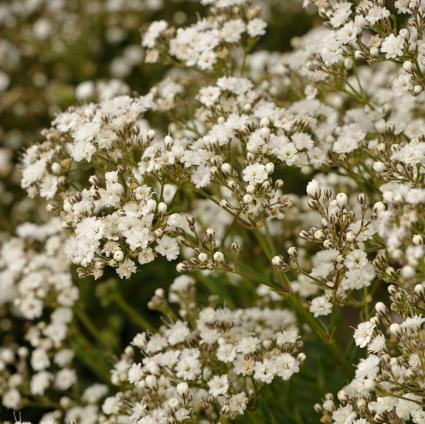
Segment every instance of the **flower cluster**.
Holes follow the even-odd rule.
[[[354,334],[354,339],[357,346],[367,349],[367,357],[360,360],[356,368],[355,378],[338,393],[339,405],[335,405],[332,395],[328,394],[323,404],[315,406],[323,415],[322,422],[339,424],[346,423],[365,423],[369,422],[386,423],[412,422],[416,424],[425,423],[425,415],[423,389],[425,379],[424,366],[423,325],[425,321],[424,312],[425,290],[423,284],[419,284],[411,292],[392,285],[388,289],[391,301],[390,308],[386,307],[384,303],[378,302],[375,307],[377,313],[370,320],[359,324]]]
[[[22,29],[24,43],[0,39],[0,51],[7,60],[1,65],[0,86],[10,103],[0,99],[0,109],[21,103],[14,91],[17,69],[45,46],[47,75],[31,79],[47,109],[45,121],[53,121],[40,143],[22,140],[27,126],[14,132],[0,119],[0,137],[6,134],[6,148],[0,150],[0,176],[7,181],[3,194],[20,179],[28,198],[21,203],[8,196],[22,226],[4,225],[9,234],[1,233],[0,266],[0,394],[4,408],[36,417],[44,424],[78,422],[82,424],[155,423],[316,422],[311,412],[314,402],[324,424],[407,423],[424,424],[425,184],[424,2],[417,0],[304,0],[308,9],[303,21],[314,27],[291,40],[276,39],[275,0],[203,0],[197,4],[171,1],[93,0],[76,12],[68,2],[31,0],[20,13],[18,5],[0,7],[0,20],[12,35],[13,24]],[[100,65],[86,65],[74,79],[60,72],[51,53],[70,59],[69,46],[82,39],[88,16],[103,16],[105,39],[93,36],[89,49]],[[46,98],[55,81],[69,88],[68,99]],[[28,110],[11,107],[10,126],[19,113],[28,117]],[[73,32],[64,24],[82,16],[81,25]],[[17,168],[12,153],[27,143]],[[323,25],[307,15],[317,9]],[[32,135],[40,123],[27,120]],[[72,74],[74,60],[62,65]],[[293,0],[282,5],[289,13]],[[32,413],[32,404],[44,410]],[[0,410],[0,419],[12,417]],[[135,28],[142,34],[136,41]]]
[[[70,348],[67,340],[73,315],[72,308],[79,295],[78,290],[74,285],[69,269],[69,264],[62,250],[63,241],[60,235],[61,225],[60,220],[54,220],[45,225],[39,226],[27,223],[17,228],[17,236],[2,243],[0,253],[0,275],[2,294],[1,304],[10,309],[10,313],[2,317],[4,328],[9,328],[8,332],[2,334],[3,343],[0,349],[1,370],[0,375],[2,404],[7,408],[18,409],[27,402],[44,396],[48,390],[67,392],[76,382],[76,376],[72,363],[74,353]],[[22,339],[11,331],[15,325],[22,325],[24,322]]]
[[[168,297],[171,303],[177,303],[179,307],[178,316],[175,315],[161,288],[157,290],[149,306],[162,312],[169,322],[154,334],[139,333],[134,339],[112,371],[112,382],[123,389],[114,396],[107,398],[102,407],[104,414],[140,423],[161,423],[196,422],[201,419],[207,419],[211,422],[220,422],[227,417],[231,419],[243,414],[258,395],[263,385],[271,384],[274,379],[288,380],[297,372],[305,357],[304,353],[299,353],[302,343],[299,339],[295,316],[288,310],[270,307],[235,309],[217,307],[212,299],[209,306],[199,309],[197,305],[194,281],[191,277],[183,275],[174,280]]]
[[[167,22],[163,20],[152,22],[143,35],[142,46],[147,49],[146,60],[151,63],[169,57],[189,67],[196,67],[202,70],[210,71],[217,67],[227,67],[232,61],[232,51],[244,45],[248,48],[257,38],[265,33],[266,24],[259,16],[261,8],[251,5],[248,0],[235,0],[225,1],[218,0],[202,2],[211,6],[211,13],[206,19],[202,19],[190,26],[176,29],[168,26]]]
[[[311,66],[321,72],[323,80],[330,79],[334,82],[339,78],[344,78],[357,62],[366,61],[370,66],[385,61],[390,61],[398,65],[399,72],[393,76],[392,86],[395,91],[400,94],[407,92],[417,96],[422,93],[424,86],[422,75],[423,70],[424,46],[422,18],[425,12],[423,4],[419,1],[398,1],[394,3],[396,15],[392,15],[390,10],[383,1],[375,0],[367,0],[358,4],[352,1],[333,2],[329,1],[311,1],[318,6],[318,13],[329,23],[329,29],[323,34],[324,38],[319,51]],[[395,23],[394,16],[404,20],[404,24],[399,28]]]
[[[305,271],[298,258],[298,250],[293,247],[288,250],[291,268],[300,273],[294,289],[302,295],[310,296],[315,295],[321,289],[325,291],[323,295],[316,297],[311,301],[310,310],[316,316],[327,315],[331,313],[333,303],[345,304],[352,291],[369,287],[374,279],[376,274],[374,267],[369,260],[365,243],[372,238],[376,231],[376,223],[368,206],[365,194],[359,194],[356,200],[358,211],[351,210],[348,204],[348,197],[343,191],[334,196],[330,189],[322,189],[318,181],[314,179],[307,186],[308,206],[319,215],[321,224],[302,231],[300,237],[309,242],[319,245],[321,249],[311,257],[312,268],[310,272]],[[275,263],[279,266],[280,258],[276,257]]]

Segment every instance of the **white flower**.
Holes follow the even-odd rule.
[[[333,14],[330,20],[331,25],[336,28],[339,27],[344,24],[347,20],[351,13],[351,8],[352,4],[348,2],[342,2],[340,3],[336,3],[335,7],[334,8]]]
[[[2,403],[5,407],[13,410],[17,410],[21,401],[21,396],[18,390],[16,389],[12,389],[3,394],[2,399]]]
[[[228,377],[227,375],[222,375],[220,376],[215,376],[210,380],[208,381],[209,393],[214,397],[215,397],[226,394],[229,388]]]
[[[178,257],[179,253],[179,246],[175,238],[172,238],[166,235],[164,235],[158,240],[157,241],[157,246],[155,247],[155,251],[159,253],[161,255],[166,257],[168,261],[170,261],[174,260]]]
[[[41,159],[37,161],[25,167],[24,166],[22,177],[21,184],[23,188],[28,188],[32,184],[41,179],[46,169],[46,164],[45,160]]]
[[[364,140],[366,135],[364,131],[361,130],[357,124],[349,124],[342,127],[341,131],[336,141],[333,146],[333,150],[338,153],[348,153],[353,151],[359,147],[360,143]]]
[[[313,314],[316,317],[325,315],[329,315],[332,311],[332,304],[327,297],[328,296],[321,296],[313,299],[310,304],[310,310]]]
[[[223,25],[222,32],[222,36],[224,40],[225,41],[229,43],[234,43],[239,42],[240,39],[242,34],[245,30],[245,26],[244,22],[240,19],[236,19],[228,21]]]
[[[250,37],[255,38],[253,37],[258,37],[265,34],[266,24],[262,19],[256,18],[248,22],[247,29],[247,31]]]
[[[254,378],[267,384],[270,384],[273,380],[275,376],[276,373],[275,362],[271,360],[267,360],[261,361],[263,362],[259,361],[255,362],[255,369]]]
[[[133,363],[129,370],[128,371],[128,380],[131,384],[135,384],[142,380],[143,374],[142,368],[140,363]]]
[[[365,252],[359,249],[351,251],[348,255],[347,255],[344,263],[348,269],[357,268],[361,268],[367,265],[368,263],[367,256]]]
[[[71,148],[71,155],[73,159],[77,162],[84,160],[88,162],[90,162],[92,157],[95,153],[96,152],[96,148],[91,142],[83,140],[74,143]]]
[[[256,351],[256,348],[260,340],[256,337],[249,337],[245,338],[242,338],[237,346],[238,353],[239,352],[243,354],[248,354],[252,353]]]
[[[198,97],[200,102],[207,107],[211,107],[216,103],[219,98],[220,94],[220,90],[218,87],[212,86],[206,86],[208,87],[203,87],[200,89]]]
[[[354,333],[354,337],[356,345],[362,348],[363,348],[368,345],[371,340],[374,332],[375,326],[375,324],[368,321],[366,322],[360,323]]]
[[[320,185],[317,179],[312,179],[307,185],[306,190],[307,194],[311,197],[316,197],[320,195]]]
[[[299,363],[293,356],[288,353],[283,353],[275,358],[275,366],[276,374],[284,380],[289,380],[293,374],[299,372]]]
[[[381,50],[385,55],[386,59],[393,59],[402,56],[405,43],[405,39],[400,35],[396,36],[393,34],[391,34],[385,38],[381,45]]]
[[[249,184],[260,184],[267,180],[268,176],[268,173],[265,166],[261,164],[257,163],[250,165],[248,165],[243,171],[243,180]]]
[[[130,259],[126,258],[125,260],[120,263],[116,270],[120,278],[124,278],[128,279],[131,275],[137,271],[137,268],[135,262]]]
[[[75,371],[71,369],[65,368],[64,368],[57,373],[55,379],[55,385],[58,389],[64,391],[64,390],[68,390],[72,387],[71,386],[75,384],[77,380],[77,377]]]
[[[332,417],[333,421],[334,424],[352,424],[357,416],[356,412],[354,411],[352,405],[348,404],[348,405],[339,408],[332,413]]]
[[[377,355],[370,355],[366,358],[361,360],[357,366],[356,374],[356,378],[361,379],[366,378],[371,380],[375,379],[379,371],[379,367],[380,359]]]
[[[155,47],[156,42],[159,36],[167,29],[168,25],[166,21],[162,20],[158,21],[156,21],[152,22],[147,30],[143,35],[142,40],[142,46],[147,48],[151,48]]]

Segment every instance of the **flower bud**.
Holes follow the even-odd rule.
[[[202,263],[204,263],[208,261],[208,255],[206,253],[202,252],[198,255],[198,260]]]
[[[413,236],[412,240],[413,244],[417,246],[419,245],[423,245],[423,239],[421,235],[417,234]]]
[[[309,182],[306,189],[307,193],[310,197],[316,198],[320,198],[321,192],[321,190],[318,181],[315,179],[313,179],[313,180]]]
[[[272,264],[277,267],[279,267],[283,265],[284,264],[284,260],[283,260],[282,256],[274,256],[272,259]]]
[[[391,334],[392,334],[398,337],[401,336],[402,332],[401,326],[397,323],[392,323],[389,329]]]
[[[188,393],[189,388],[187,383],[183,382],[177,385],[177,392],[179,395],[183,395]]]
[[[411,73],[413,69],[413,65],[412,62],[408,61],[405,61],[403,64],[403,69],[407,72]]]
[[[347,204],[347,196],[346,194],[341,192],[336,195],[336,200],[337,204],[340,209],[344,208]]]
[[[384,303],[383,302],[379,302],[375,304],[375,309],[377,313],[385,314],[387,310],[387,309]]]
[[[214,253],[213,257],[214,261],[220,263],[224,262],[224,254],[222,252],[218,251]]]

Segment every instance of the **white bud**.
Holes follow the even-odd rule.
[[[330,249],[332,246],[332,242],[328,239],[327,239],[323,242],[323,246],[327,249]]]
[[[294,256],[297,255],[297,248],[295,247],[289,247],[287,251],[290,256]]]
[[[155,138],[156,134],[155,130],[151,129],[150,130],[149,129],[147,133],[146,136],[147,134],[147,139],[149,140],[153,140]]]
[[[365,57],[364,53],[362,51],[358,50],[356,51],[355,52],[355,59],[360,60],[364,59]]]
[[[419,246],[417,245],[422,245],[423,243],[423,239],[421,235],[417,234],[413,236],[412,241],[414,245]]]
[[[255,191],[255,186],[251,184],[246,187],[246,192],[249,194],[253,194]]]
[[[346,58],[344,62],[344,65],[345,69],[350,70],[353,68],[353,64],[354,64],[352,59],[350,58]]]
[[[231,165],[227,163],[223,163],[221,166],[221,171],[225,174],[230,174],[232,169]]]
[[[264,127],[260,129],[260,133],[263,138],[266,138],[270,136],[270,129],[268,127]]]
[[[344,208],[347,204],[347,196],[346,194],[341,192],[336,195],[336,200],[337,204],[340,209]]]
[[[313,179],[313,180],[309,182],[306,189],[307,193],[310,197],[320,197],[321,193],[319,182],[315,179]]]
[[[218,251],[214,253],[213,257],[214,261],[219,262],[217,263],[222,263],[224,260],[224,254],[222,252]]]
[[[171,398],[168,402],[169,407],[172,409],[177,409],[179,405],[179,400],[175,398]]]
[[[386,167],[384,163],[379,161],[377,161],[373,163],[373,167],[374,171],[378,172],[379,173],[385,171]]]
[[[156,384],[156,377],[152,375],[148,375],[145,380],[146,384],[146,386],[150,388],[154,388]]]
[[[253,201],[253,197],[249,194],[247,194],[243,196],[243,202],[246,204],[248,204],[252,202]]]
[[[350,232],[347,232],[346,236],[346,240],[349,241],[353,241],[355,238],[354,232],[353,234],[350,230]]]
[[[183,382],[177,385],[177,392],[179,395],[183,395],[187,393],[188,393],[189,388],[187,383]]]
[[[376,202],[373,207],[374,212],[378,213],[383,211],[385,210],[385,206],[383,202],[379,201],[380,202]]]
[[[198,260],[202,263],[203,263],[207,262],[208,258],[208,255],[206,253],[202,252],[198,255]]]
[[[376,47],[372,47],[370,50],[370,55],[374,57],[378,56],[379,54],[379,49]]]
[[[260,122],[260,126],[262,127],[266,127],[269,126],[270,122],[268,118],[262,118]]]
[[[186,268],[184,264],[185,263],[178,263],[176,267],[176,271],[180,273],[181,273],[185,272]]]
[[[400,35],[406,40],[410,39],[409,38],[409,32],[406,28],[402,28],[399,32],[399,36]]]
[[[412,62],[408,61],[405,61],[403,64],[403,69],[407,72],[411,73],[413,69],[413,65]]]
[[[407,265],[401,268],[401,276],[404,278],[409,279],[414,277],[416,273],[414,268],[412,266],[408,265]]]
[[[156,202],[154,199],[149,199],[146,203],[147,209],[149,212],[153,212],[156,208],[157,203]]]
[[[61,171],[61,165],[59,163],[55,162],[51,165],[52,172],[55,174],[59,174]]]
[[[421,284],[417,284],[414,289],[415,293],[420,296],[424,294],[425,294],[425,288],[423,283]]]
[[[115,251],[113,256],[114,260],[116,260],[118,262],[122,261],[124,257],[124,255],[122,251],[120,250],[116,251]]]
[[[384,303],[382,302],[378,302],[377,304],[376,302],[375,308],[376,312],[381,313],[386,313],[387,308],[386,307]]]
[[[391,333],[392,334],[397,336],[401,335],[402,331],[401,330],[401,326],[397,323],[392,323],[389,329]]]
[[[161,213],[165,213],[167,211],[167,207],[168,207],[166,203],[162,202],[161,201],[158,205],[158,212]]]
[[[343,402],[347,402],[349,398],[346,392],[347,391],[341,390],[337,393],[337,395],[338,399]]]
[[[418,85],[415,85],[413,89],[414,93],[416,94],[420,94],[423,90],[422,86]]]
[[[272,173],[273,173],[274,169],[274,164],[271,162],[270,162],[266,164],[266,170],[269,174]]]

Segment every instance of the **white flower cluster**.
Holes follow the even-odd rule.
[[[156,134],[153,130],[142,131],[137,123],[141,114],[152,105],[150,96],[133,99],[124,95],[98,104],[89,104],[59,115],[54,122],[54,127],[46,133],[46,142],[28,149],[23,161],[24,166],[22,184],[32,194],[36,193],[52,201],[50,208],[60,213],[66,226],[74,230],[74,235],[68,239],[65,251],[72,262],[84,268],[84,273],[100,277],[106,264],[116,268],[121,278],[127,278],[136,271],[135,258],[142,264],[152,261],[157,253],[170,260],[176,259],[179,249],[176,239],[166,234],[181,223],[178,214],[168,216],[164,196],[172,197],[173,188],[162,183],[156,186],[160,188],[158,196],[151,186],[144,183],[145,171],[135,161],[136,151],[142,151],[145,157],[153,148],[149,146]],[[88,185],[76,188],[73,182],[73,175],[88,175]],[[103,170],[97,175],[90,175],[91,170],[97,171],[100,166]],[[150,246],[155,242],[154,251]]]
[[[0,391],[4,406],[16,410],[31,400],[48,402],[50,389],[76,392],[69,398],[55,393],[44,422],[164,424],[182,422],[231,422],[258,405],[261,397],[298,372],[305,358],[298,329],[316,352],[327,354],[335,369],[353,380],[338,393],[338,404],[330,393],[316,409],[328,424],[405,423],[424,424],[424,341],[425,111],[423,40],[425,10],[422,1],[398,0],[389,8],[383,0],[346,1],[342,0],[304,1],[316,5],[326,24],[293,41],[291,52],[250,51],[266,27],[257,5],[244,0],[202,0],[210,13],[193,21],[175,13],[176,28],[159,16],[143,33],[141,47],[129,46],[110,64],[116,79],[85,81],[72,92],[84,104],[57,115],[50,129],[43,131],[44,142],[28,147],[21,161],[21,185],[35,201],[44,201],[55,219],[42,227],[25,223],[0,251],[0,284],[6,317],[13,323],[23,318],[29,323],[23,337],[11,337],[0,350]],[[213,296],[196,296],[193,278],[182,274],[171,286],[168,302],[161,287],[147,306],[161,313],[162,324],[157,331],[139,333],[111,369],[112,392],[102,385],[91,386],[82,395],[71,363],[85,334],[72,319],[78,294],[68,269],[68,260],[77,267],[78,277],[102,278],[111,266],[120,278],[130,279],[141,266],[163,257],[170,262],[182,257],[176,271],[193,274]],[[143,60],[170,66],[152,87],[144,87],[145,96],[129,95],[131,84],[121,81]],[[125,301],[113,279],[93,289],[104,307],[99,322],[111,307],[104,286],[115,293],[114,304],[132,323],[151,330],[151,322]],[[121,328],[127,321],[113,312],[103,332],[83,318],[87,332],[103,346],[115,344],[105,355],[120,352]],[[309,413],[297,408],[287,407],[288,421],[301,422]],[[360,316],[352,345],[347,325]],[[354,370],[351,363],[358,349],[368,349]],[[141,270],[142,279],[151,277],[149,265]],[[164,274],[171,273],[175,265],[164,264]],[[8,154],[1,168],[10,173]],[[389,284],[390,303],[386,301],[384,284]],[[299,379],[316,379],[306,372]],[[287,260],[277,253],[287,250]],[[376,315],[369,319],[374,303]]]
[[[198,309],[195,295],[194,280],[184,274],[175,280],[170,289],[170,302],[179,304],[179,314],[168,324],[161,327],[160,331],[151,335],[144,333],[138,334],[114,367],[111,380],[123,389],[114,396],[106,399],[102,407],[104,414],[119,417],[127,422],[144,424],[157,423],[174,423],[207,419],[211,422],[218,422],[226,418],[231,419],[243,414],[248,406],[258,395],[263,385],[271,384],[274,379],[287,380],[297,372],[306,355],[299,353],[302,344],[299,339],[295,316],[289,311],[270,307],[237,309],[222,308],[213,306]],[[162,289],[158,289],[149,305],[171,316],[172,312]]]
[[[320,217],[320,225],[314,225],[310,229],[301,231],[300,238],[309,242],[319,245],[322,249],[310,256],[311,269],[308,273],[305,268],[307,264],[304,258],[295,247],[289,247],[288,252],[290,259],[289,265],[294,271],[299,273],[296,281],[292,283],[293,290],[301,296],[308,298],[315,296],[310,303],[310,310],[316,317],[328,315],[332,312],[333,304],[344,304],[349,303],[353,291],[369,287],[376,276],[375,269],[368,257],[364,244],[373,237],[376,232],[376,225],[375,218],[369,208],[365,194],[359,194],[355,206],[350,208],[348,196],[342,191],[335,196],[330,189],[322,187],[317,179],[313,179],[307,186],[308,205]],[[283,259],[278,255],[273,261],[274,265],[278,268],[282,267]]]
[[[178,62],[190,67],[196,67],[202,70],[210,71],[219,66],[225,66],[233,49],[239,48],[241,44],[249,45],[254,40],[265,33],[266,23],[259,17],[260,8],[251,5],[248,0],[217,1],[202,2],[211,6],[211,14],[207,17],[190,26],[176,29],[168,27],[168,23],[163,20],[153,22],[143,35],[142,46],[147,49],[146,58],[147,62],[156,62],[160,59],[170,56]]]
[[[4,341],[0,349],[0,394],[5,408],[18,409],[30,399],[44,396],[47,391],[67,392],[76,382],[76,375],[72,365],[74,353],[69,347],[67,339],[73,315],[72,307],[78,298],[78,290],[74,285],[69,269],[69,264],[62,250],[61,225],[60,220],[53,220],[47,224],[39,226],[27,223],[17,228],[17,236],[3,242],[0,251],[0,277],[2,293],[1,303],[10,310],[3,320],[17,319],[16,323],[24,328],[22,339],[15,333],[9,331],[1,334]]]
[[[328,394],[323,404],[315,406],[323,415],[322,422],[338,424],[353,423],[357,424],[370,422],[385,423],[413,422],[415,424],[423,424],[425,420],[425,411],[423,401],[423,389],[425,378],[423,341],[425,319],[424,314],[425,286],[421,284],[415,287],[412,292],[389,285],[389,291],[392,301],[390,310],[380,301],[375,305],[376,315],[369,320],[360,324],[355,331],[354,338],[356,345],[362,348],[367,348],[367,357],[360,360],[356,368],[355,378],[338,393],[339,406],[335,405],[332,395]]]
[[[423,3],[419,0],[402,0],[394,2],[396,13],[392,15],[391,8],[386,6],[386,2],[378,0],[368,0],[357,3],[353,1],[330,1],[313,0],[308,3],[313,3],[317,6],[319,14],[325,19],[330,27],[324,34],[312,66],[320,72],[323,80],[339,78],[351,70],[356,62],[366,61],[372,66],[377,63],[387,60],[397,64],[399,69],[398,75],[393,75],[391,84],[395,92],[400,94],[407,93],[418,95],[423,92],[424,86],[422,75],[424,68],[424,45],[422,17],[425,11]],[[400,27],[396,23],[397,19],[404,22]]]

